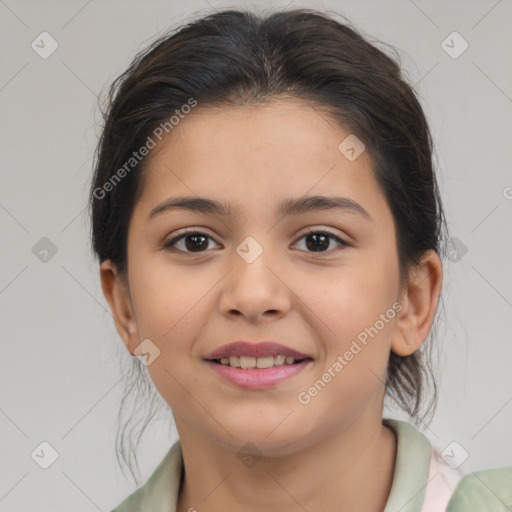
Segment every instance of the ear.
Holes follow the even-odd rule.
[[[418,350],[427,337],[430,330],[437,307],[441,291],[443,274],[442,263],[437,253],[433,250],[429,250],[424,253],[419,264],[410,269],[408,284],[403,291],[401,303],[403,309],[399,312],[396,328],[391,345],[391,351],[400,356],[408,356]]]
[[[140,343],[140,339],[136,320],[133,309],[133,305],[126,276],[120,274],[111,260],[104,260],[100,266],[100,276],[103,293],[110,307],[117,330],[130,354],[134,355],[134,350]]]

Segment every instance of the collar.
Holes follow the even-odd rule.
[[[411,425],[403,421],[385,418],[381,421],[393,430],[397,437],[397,449],[392,487],[385,508],[383,512],[420,512],[424,500],[428,476],[431,452],[431,446],[429,441],[424,435]]]

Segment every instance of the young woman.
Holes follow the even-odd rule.
[[[432,328],[442,288],[442,261],[446,227],[432,162],[432,139],[423,110],[396,62],[350,27],[318,12],[304,9],[259,16],[251,12],[222,11],[197,20],[162,38],[138,56],[113,85],[98,152],[90,199],[93,247],[99,261],[102,287],[124,344],[171,409],[179,437],[147,482],[116,508],[116,512],[223,511],[432,511],[449,510],[469,510],[467,502],[498,508],[503,505],[508,471],[480,472],[478,480],[457,476],[433,450],[427,438],[409,423],[382,417],[386,392],[418,421],[430,363],[423,345]],[[499,497],[477,481],[491,482]]]

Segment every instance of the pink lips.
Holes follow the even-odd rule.
[[[296,375],[312,362],[312,358],[308,355],[274,342],[268,342],[253,343],[238,341],[221,347],[208,355],[205,362],[208,366],[220,376],[233,384],[246,389],[262,389],[272,387],[284,380]],[[232,356],[260,357],[277,356],[282,354],[286,357],[292,357],[298,362],[263,369],[257,368],[242,369],[223,364],[213,361]]]
[[[206,361],[206,364],[212,368],[216,373],[230,382],[240,387],[248,389],[262,389],[271,387],[286,379],[296,375],[312,362],[307,359],[298,363],[280,366],[264,369],[252,368],[254,369],[245,369],[232,367],[228,365],[219,364],[212,361]]]
[[[293,357],[297,360],[311,357],[298,351],[277,343],[269,341],[255,343],[251,343],[243,341],[237,341],[223,346],[208,355],[205,359],[210,360],[233,356],[261,357],[283,355]]]

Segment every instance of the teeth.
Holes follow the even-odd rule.
[[[281,366],[285,364],[292,364],[296,361],[293,357],[281,355],[274,356],[260,357],[259,358],[244,356],[236,356],[224,357],[220,359],[221,364],[244,369],[257,368],[261,369],[270,368],[276,366]]]
[[[259,368],[269,368],[274,366],[274,358],[273,356],[269,356],[267,357],[257,358],[256,361],[256,367]]]
[[[240,364],[241,368],[245,369],[252,368],[256,367],[256,359],[257,358],[253,357],[240,356]]]
[[[283,355],[279,355],[274,357],[274,363],[279,366],[284,364],[285,362],[285,356]]]
[[[230,356],[227,362],[228,362],[230,366],[236,367],[240,367],[240,360],[238,356]],[[225,362],[222,360],[221,358],[221,362]],[[226,362],[225,364],[227,364]]]

